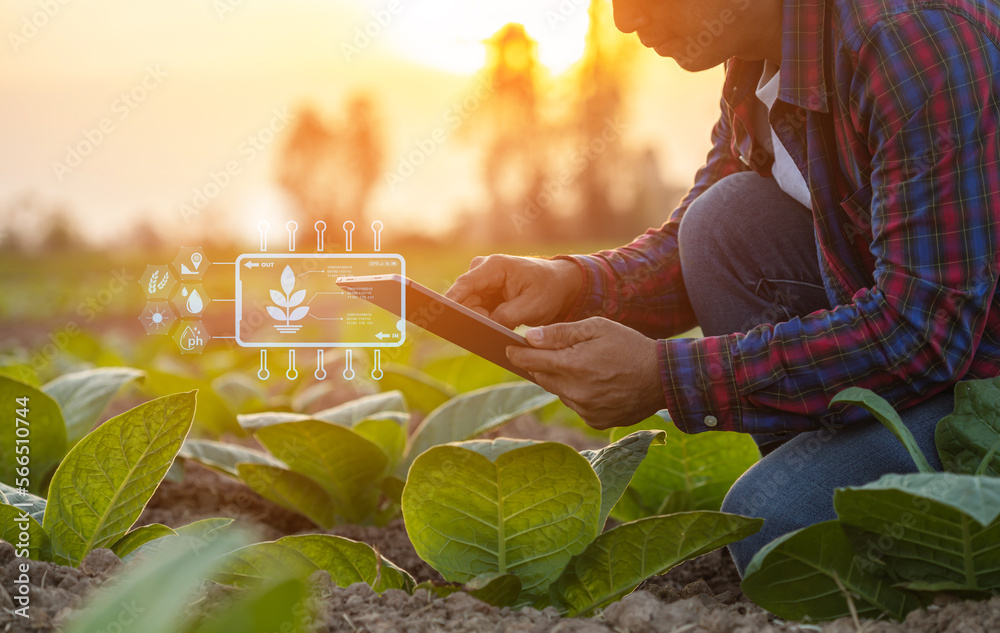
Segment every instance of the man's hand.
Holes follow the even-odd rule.
[[[526,337],[532,348],[509,346],[506,353],[513,364],[531,373],[543,388],[559,396],[566,405],[575,411],[593,428],[599,429],[636,424],[665,406],[655,341],[627,327],[601,317],[594,317],[582,321],[556,324],[529,330]]]
[[[553,322],[569,312],[581,289],[583,277],[578,265],[572,261],[496,255],[474,258],[468,272],[460,276],[445,296],[511,329],[520,325],[545,325]]]

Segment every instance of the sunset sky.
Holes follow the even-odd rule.
[[[215,202],[236,233],[250,235],[260,218],[281,221],[295,213],[274,183],[271,158],[285,124],[282,112],[307,102],[326,112],[339,112],[345,97],[362,89],[378,98],[386,125],[388,169],[417,142],[435,129],[450,106],[468,97],[485,56],[482,41],[509,22],[520,22],[539,43],[539,58],[553,76],[565,71],[581,56],[587,23],[586,2],[548,0],[78,0],[62,5],[34,0],[5,0],[0,8],[4,34],[0,86],[0,225],[31,227],[32,218],[7,214],[8,202],[30,192],[68,207],[76,224],[92,239],[110,241],[138,217],[147,217],[166,234],[183,237],[185,224],[179,209],[225,165],[236,160],[241,168]],[[703,158],[718,101],[721,69],[693,76],[646,50],[637,61],[638,96],[630,103],[627,139],[657,148],[665,178],[685,184]],[[434,229],[444,228],[459,209],[475,209],[483,195],[466,145],[458,138],[447,138],[438,151],[405,185],[376,192],[372,211],[390,223],[414,223]],[[74,168],[68,150],[90,139],[97,148]],[[260,149],[251,160],[244,150],[248,138],[256,138]],[[278,140],[265,145],[260,142],[264,128],[276,129]],[[44,15],[42,5],[59,6],[54,15]]]

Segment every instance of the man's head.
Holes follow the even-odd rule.
[[[781,22],[782,0],[613,0],[615,24],[624,33],[635,32],[644,45],[655,50],[659,55],[673,58],[684,68],[693,72],[714,67],[732,57],[748,59],[770,59],[780,64]]]

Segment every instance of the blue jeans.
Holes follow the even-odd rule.
[[[761,323],[775,323],[830,307],[820,274],[811,211],[780,190],[775,181],[748,171],[725,177],[697,198],[687,211],[679,228],[679,247],[685,286],[705,336],[744,332]],[[755,553],[782,534],[836,517],[832,502],[835,488],[863,485],[889,473],[916,472],[915,464],[897,439],[874,418],[867,422],[836,429],[825,428],[788,437],[755,436],[764,457],[735,483],[721,507],[726,512],[766,519],[760,532],[729,546],[741,576]],[[909,427],[932,466],[942,468],[933,440],[937,422],[953,410],[953,394],[950,390],[900,413],[905,424]]]

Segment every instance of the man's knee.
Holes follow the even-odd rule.
[[[686,260],[689,265],[697,265],[717,263],[720,254],[731,253],[741,237],[740,225],[746,220],[740,216],[746,213],[745,201],[749,191],[760,185],[761,177],[752,172],[741,172],[723,178],[704,192],[690,204],[681,220],[678,236],[679,248],[683,266]],[[703,261],[706,257],[711,259],[707,262]]]

